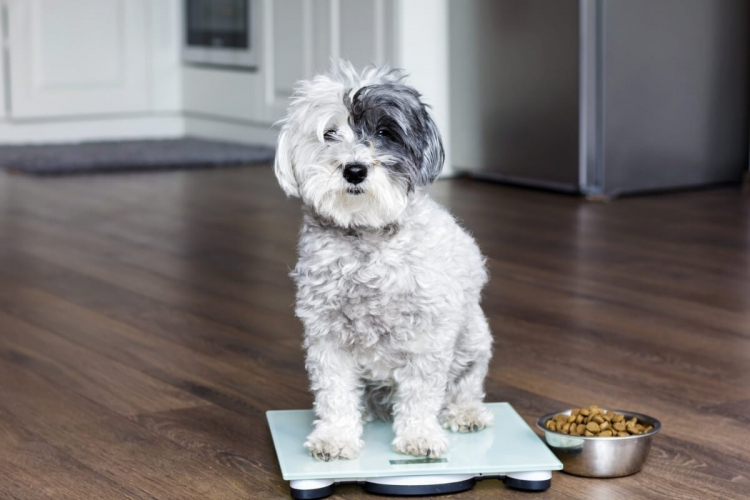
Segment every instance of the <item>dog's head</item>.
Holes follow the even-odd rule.
[[[386,68],[368,68],[359,74],[349,63],[341,62],[329,73],[298,83],[280,133],[275,163],[275,172],[281,186],[287,195],[299,197],[319,215],[342,227],[381,227],[397,222],[407,206],[412,192],[433,182],[441,171],[444,160],[444,151],[438,130],[418,92],[404,83],[403,71]]]

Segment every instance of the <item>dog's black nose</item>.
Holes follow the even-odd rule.
[[[349,182],[356,185],[364,181],[367,175],[367,168],[364,164],[358,163],[347,164],[344,168],[343,173],[344,178]]]

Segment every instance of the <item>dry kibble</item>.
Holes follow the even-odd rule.
[[[551,431],[574,436],[599,437],[624,437],[644,434],[653,430],[653,426],[646,423],[640,423],[636,417],[628,419],[622,414],[609,410],[605,411],[596,404],[585,408],[575,408],[568,414],[561,413],[546,421],[544,426]]]
[[[586,429],[591,432],[596,434],[600,432],[600,428],[598,423],[592,421],[587,424],[586,425]]]

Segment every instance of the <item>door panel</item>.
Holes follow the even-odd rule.
[[[146,6],[145,0],[67,0],[63,2],[55,0],[10,0],[9,5],[9,29],[12,117],[21,118],[102,114],[147,111],[150,101],[147,85]]]

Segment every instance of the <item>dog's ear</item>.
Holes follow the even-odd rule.
[[[423,142],[421,164],[417,181],[417,185],[428,185],[435,181],[442,170],[444,164],[445,156],[444,150],[440,133],[426,105],[422,104],[422,136]]]
[[[293,161],[292,157],[293,153],[289,138],[289,132],[287,126],[283,126],[281,130],[278,140],[274,166],[274,172],[281,187],[285,193],[289,196],[299,197],[299,189],[294,170]]]

